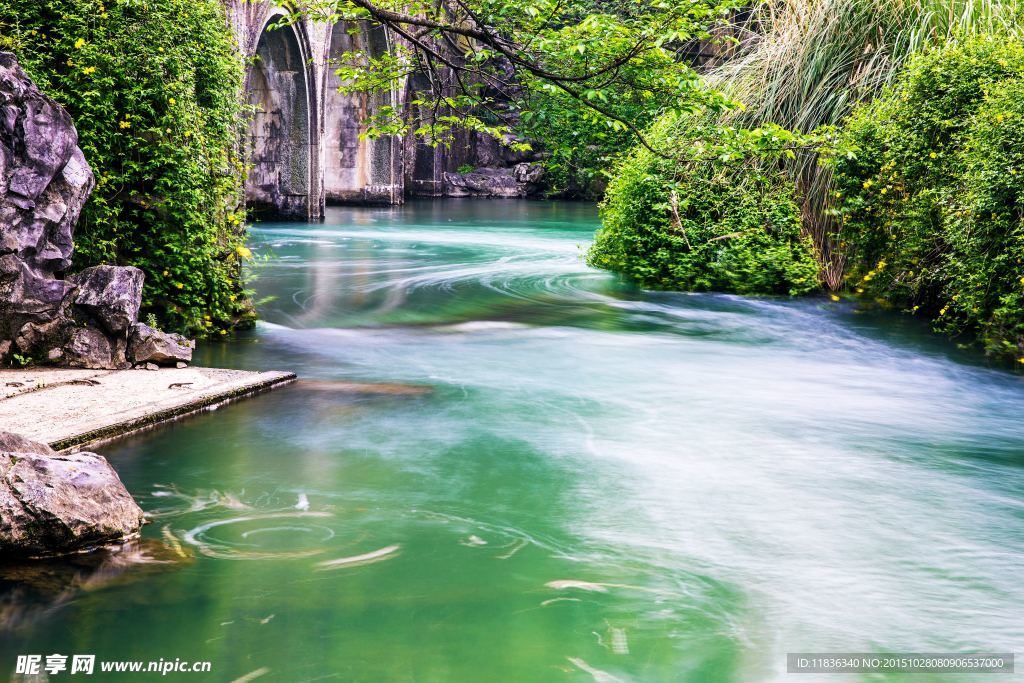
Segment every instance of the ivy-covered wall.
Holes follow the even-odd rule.
[[[0,49],[13,51],[38,85],[68,109],[78,129],[81,146],[97,177],[97,187],[82,214],[75,237],[74,271],[99,263],[139,266],[146,274],[142,316],[154,315],[162,326],[200,336],[221,335],[252,320],[251,306],[241,284],[241,265],[249,253],[244,245],[243,166],[238,150],[239,128],[248,125],[240,96],[244,69],[218,0],[47,0],[43,2],[0,0]]]

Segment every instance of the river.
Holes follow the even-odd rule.
[[[1024,651],[1024,385],[1018,376],[992,368],[903,315],[859,311],[847,302],[642,292],[582,263],[598,217],[591,205],[467,200],[412,203],[400,208],[332,208],[324,224],[264,223],[253,227],[254,274],[262,321],[254,331],[226,344],[203,344],[197,361],[241,368],[295,370],[298,383],[103,448],[142,507],[155,514],[145,536],[179,546],[187,562],[128,570],[50,603],[33,593],[0,641],[0,674],[17,653],[95,653],[100,660],[210,660],[213,674],[173,674],[161,680],[355,681],[359,682],[787,681],[786,652]],[[961,674],[846,676],[842,680],[973,681]],[[794,681],[837,680],[804,673]]]

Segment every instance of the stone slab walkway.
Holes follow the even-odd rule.
[[[56,450],[76,450],[231,400],[242,397],[295,380],[295,374],[287,372],[258,372],[196,367],[178,369],[105,371],[99,370],[37,369],[0,371],[0,430],[13,432],[29,438],[47,443]]]

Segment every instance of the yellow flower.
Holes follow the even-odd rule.
[[[1024,357],[1020,357],[1019,359],[1018,357],[1018,362],[1024,364]]]
[[[168,101],[169,104],[173,106],[174,105],[176,104],[176,101],[174,97],[170,97]]]
[[[865,181],[862,186],[865,189],[869,189],[873,185],[873,181],[869,179],[869,180]]]
[[[86,67],[81,71],[86,75],[90,75],[96,71],[96,67],[94,66],[88,66],[90,67]]]
[[[884,187],[880,190],[880,194],[885,195],[887,192],[887,188],[884,188]]]
[[[224,329],[219,330],[219,332],[220,335],[226,335],[227,333],[228,332]]]
[[[163,276],[167,276],[169,275],[169,271],[168,270],[164,270],[162,273]]]
[[[86,44],[86,40],[84,38],[80,38],[75,42],[74,47],[77,49],[81,49]]]
[[[948,306],[946,306],[942,308],[939,313],[940,316],[945,315],[948,309]]]
[[[865,289],[857,287],[859,288],[856,288],[856,293],[861,294],[865,291],[863,290]]]
[[[1020,280],[1020,282],[1023,286],[1024,284],[1024,277],[1021,277]]]
[[[120,129],[127,129],[131,127],[131,123],[129,121],[125,120],[124,121],[120,121],[119,124]]]
[[[236,248],[236,253],[243,258],[249,258],[253,255],[250,249],[244,246],[240,246]]]
[[[176,287],[176,288],[181,289],[185,288],[184,287],[183,283],[179,283],[181,282],[177,283],[174,283]]]
[[[830,298],[833,302],[837,302],[840,301],[840,297],[838,295],[832,294],[831,296],[830,294]]]
[[[929,155],[930,158],[933,159],[937,158],[937,153],[933,151]]]

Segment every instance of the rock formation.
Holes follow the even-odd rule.
[[[143,514],[114,471],[103,457],[92,453],[57,454],[47,446],[6,432],[0,432],[0,556],[42,556],[66,553],[132,538],[138,534],[143,523]]]
[[[191,360],[191,345],[147,327],[147,341],[163,335],[165,348],[188,349],[161,359],[132,357],[144,276],[141,270],[131,267],[99,265],[64,278],[72,266],[73,234],[76,221],[93,188],[95,178],[78,145],[77,132],[69,115],[58,103],[44,95],[27,76],[11,53],[0,53],[0,364],[17,355],[23,359],[72,367],[122,369],[143,361],[172,363]]]
[[[522,198],[531,196],[537,192],[542,171],[539,165],[523,162],[511,167],[485,167],[466,172],[445,173],[446,189],[447,196],[458,197]]]

